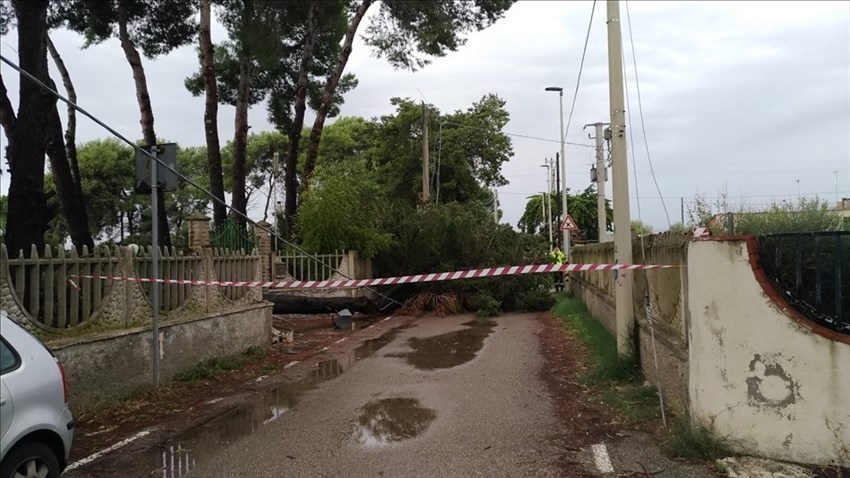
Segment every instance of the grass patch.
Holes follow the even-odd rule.
[[[658,418],[660,414],[657,392],[654,388],[644,386],[638,359],[633,356],[623,357],[619,355],[615,338],[600,322],[591,316],[581,301],[569,295],[561,295],[551,310],[560,320],[565,331],[577,337],[586,345],[591,357],[592,365],[590,369],[582,378],[585,383],[595,387],[599,394],[599,400],[617,411],[626,423],[635,424]]]
[[[736,455],[732,450],[734,444],[731,437],[719,435],[714,428],[713,424],[705,425],[694,422],[688,419],[681,419],[674,422],[670,435],[665,442],[665,449],[674,457],[689,459],[713,460],[729,456]]]
[[[206,380],[213,378],[220,373],[239,369],[243,367],[248,363],[265,355],[266,351],[263,347],[255,346],[251,346],[242,354],[211,358],[200,362],[190,369],[179,373],[174,376],[174,381],[181,382],[194,382]]]
[[[114,410],[118,408],[125,408],[129,405],[147,402],[157,395],[157,391],[151,386],[142,386],[134,389],[103,396],[77,404],[74,404],[73,409],[74,413],[78,418],[92,416],[97,414]]]
[[[589,348],[593,362],[593,369],[586,378],[589,383],[600,384],[615,381],[631,381],[640,379],[640,367],[637,358],[633,356],[622,357],[618,354],[616,341],[603,324],[591,316],[583,304],[577,298],[566,295],[559,298],[552,311],[561,321],[565,331],[575,335]]]

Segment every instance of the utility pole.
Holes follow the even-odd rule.
[[[423,149],[422,154],[423,162],[422,185],[422,191],[423,203],[427,204],[430,200],[429,179],[430,181],[429,152],[429,143],[428,120],[428,111],[424,102],[422,102],[423,114]]]
[[[681,221],[682,225],[685,225],[684,210],[684,197],[681,197],[680,200],[680,209]]]
[[[610,238],[607,235],[607,213],[605,193],[605,183],[607,180],[607,167],[605,166],[603,154],[604,136],[604,131],[603,127],[608,124],[599,122],[585,125],[585,129],[589,126],[595,126],[596,164],[597,204],[598,226],[599,243],[610,242]]]
[[[619,264],[631,264],[633,260],[630,224],[630,211],[627,162],[625,145],[625,118],[624,85],[622,55],[622,42],[619,5],[619,0],[607,0],[607,31],[608,41],[610,121],[611,126],[615,243],[615,261]],[[631,347],[632,341],[630,335],[634,328],[633,277],[631,271],[619,270],[616,281],[616,300],[617,348],[620,356],[628,356],[634,353]]]
[[[552,179],[550,161],[547,157],[542,166],[547,168],[547,186],[546,193],[544,197],[544,208],[546,208],[546,204],[548,201],[548,211],[546,215],[546,222],[548,223],[549,239],[549,243],[550,253],[553,249],[553,240],[552,219],[551,191],[552,185],[551,186]]]

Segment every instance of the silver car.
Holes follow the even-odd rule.
[[[72,442],[75,423],[68,405],[67,381],[62,366],[50,351],[36,338],[9,318],[5,311],[0,311],[0,478],[57,478],[66,465]]]

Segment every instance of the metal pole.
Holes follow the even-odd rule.
[[[157,162],[158,149],[157,145],[151,145],[151,156],[150,160],[151,178],[152,241],[151,256],[151,286],[152,322],[152,352],[153,374],[153,384],[155,388],[158,388],[160,380],[160,370],[159,317],[160,309],[159,284],[156,280],[159,278],[159,266],[158,215],[158,200],[157,195],[158,187]]]
[[[544,197],[544,209],[548,203],[548,206],[546,220],[548,224],[549,240],[549,247],[551,252],[553,249],[553,234],[551,216],[551,177],[549,169],[548,159],[546,159],[546,164],[544,165],[547,169],[547,188],[546,193]]]
[[[607,0],[608,59],[609,63],[609,96],[611,112],[613,193],[614,199],[615,259],[618,264],[631,264],[633,260],[630,224],[630,212],[627,163],[625,147],[625,118],[624,85],[622,59],[622,42],[618,0]],[[633,354],[631,333],[634,327],[633,276],[630,271],[619,270],[616,282],[616,305],[617,341],[618,351],[621,356],[627,356]]]
[[[559,93],[560,125],[560,164],[562,183],[563,188],[561,192],[563,217],[565,218],[568,214],[567,185],[565,150],[564,114],[563,111],[563,89]],[[567,263],[571,263],[570,244],[570,230],[562,230],[563,250]]]

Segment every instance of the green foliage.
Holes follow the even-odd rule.
[[[639,236],[650,235],[654,233],[654,228],[650,225],[638,220],[632,220],[631,223],[631,230],[633,236]]]
[[[615,410],[628,423],[639,423],[661,416],[656,389],[643,386],[639,360],[636,356],[622,357],[618,354],[616,340],[601,323],[590,315],[584,305],[578,299],[568,296],[562,296],[551,310],[562,322],[565,332],[576,336],[585,344],[591,356],[592,367],[582,380],[595,387],[601,401]]]
[[[304,195],[300,212],[302,244],[307,250],[314,252],[327,252],[351,249],[357,250],[366,257],[372,257],[384,250],[391,244],[391,235],[383,229],[381,222],[382,212],[387,206],[387,200],[383,198],[374,173],[367,170],[362,163],[352,161],[331,167],[319,166],[314,174],[313,185]]]
[[[443,202],[489,201],[491,197],[489,187],[506,183],[500,172],[502,166],[513,155],[511,139],[501,131],[509,119],[504,100],[493,94],[488,94],[465,111],[458,111],[449,115],[441,115],[435,107],[427,105],[429,124],[432,164],[434,164],[432,196]],[[382,186],[390,196],[412,205],[421,203],[422,163],[423,106],[410,99],[393,98],[391,102],[396,108],[395,114],[381,117],[378,121],[373,156]]]
[[[230,40],[214,46],[214,61],[221,104],[235,105],[240,75],[240,59],[246,55],[251,64],[250,105],[258,104],[267,99],[267,111],[269,119],[282,133],[288,134],[292,124],[297,81],[305,38],[308,12],[311,2],[253,2],[253,13],[245,24],[246,12],[242,0],[220,0],[220,19],[228,31]],[[318,108],[326,79],[332,71],[339,53],[341,42],[347,28],[345,9],[346,2],[338,0],[318,2],[316,25],[318,30],[313,58],[308,72],[307,103],[314,110]],[[351,73],[342,77],[328,113],[329,118],[338,115],[344,94],[357,86],[357,80]],[[185,86],[196,97],[204,92],[203,74],[199,71],[185,80]]]
[[[450,203],[431,206],[419,211],[398,202],[388,209],[389,214],[384,226],[395,238],[394,246],[375,258],[376,273],[388,276],[468,269],[514,264],[544,263],[547,251],[540,238],[515,231],[507,225],[495,223],[487,206],[479,203]],[[552,280],[540,275],[533,275],[445,282],[410,286],[403,292],[411,295],[426,290],[436,294],[452,292],[467,299],[482,293],[501,303],[501,310],[522,310],[539,305],[541,299],[531,292],[540,289],[547,290]]]
[[[211,379],[223,372],[237,370],[243,367],[251,361],[255,360],[264,356],[267,352],[264,348],[257,346],[251,346],[242,354],[217,357],[201,361],[193,368],[179,373],[174,376],[174,380],[178,382],[197,382]]]
[[[364,36],[366,42],[373,50],[378,57],[385,56],[390,64],[397,68],[417,69],[429,64],[430,60],[416,54],[419,53],[430,56],[441,57],[463,45],[466,40],[460,36],[469,31],[482,30],[500,19],[516,0],[479,0],[459,2],[452,0],[437,0],[413,2],[406,0],[385,0],[380,3],[380,11],[372,18]]]
[[[471,295],[468,299],[465,305],[467,308],[475,311],[476,316],[481,317],[490,317],[497,316],[501,311],[501,302],[494,298],[487,292],[483,290],[479,290],[478,292]]]
[[[800,198],[796,203],[789,201],[773,202],[767,210],[762,212],[739,213],[734,216],[736,234],[759,234],[793,232],[816,232],[850,230],[850,224],[839,215],[830,210],[828,202],[816,198],[812,199]]]
[[[128,0],[127,17],[128,30],[132,41],[147,57],[151,58],[168,53],[181,46],[191,43],[195,38],[198,26],[194,18],[196,8],[193,2],[175,2],[171,0]],[[118,36],[118,0],[70,0],[61,2],[55,2],[53,14],[55,18],[53,23],[65,23],[68,28],[84,35],[86,39],[85,47],[103,42]]]
[[[579,194],[573,195],[567,191],[568,210],[570,215],[576,223],[578,230],[572,233],[573,238],[582,241],[599,241],[598,226],[598,217],[597,194],[595,190],[595,186],[591,185]],[[524,213],[519,221],[518,226],[521,230],[529,234],[534,234],[538,232],[542,235],[548,235],[548,225],[543,218],[543,200],[547,201],[547,206],[549,199],[544,195],[536,195],[528,198]],[[560,224],[556,223],[561,211],[561,198],[560,193],[550,193],[552,208],[553,231],[559,231]],[[613,215],[610,200],[606,200],[606,216],[608,230],[611,230]]]
[[[78,159],[82,184],[83,198],[86,205],[92,235],[101,240],[115,242],[127,241],[145,245],[150,244],[150,195],[135,193],[135,153],[132,148],[114,139],[91,141],[78,146]],[[182,182],[176,191],[166,193],[166,210],[174,233],[185,236],[185,218],[195,212],[205,212],[210,201],[199,189]],[[206,148],[184,148],[178,147],[177,152],[177,170],[205,188],[209,182],[206,173]],[[46,235],[47,242],[54,245],[62,245],[67,235],[67,227],[63,217],[60,213],[51,222]],[[49,197],[48,208],[58,211],[58,200],[53,183],[50,179],[45,182]]]
[[[622,357],[618,354],[616,340],[604,326],[601,322],[591,316],[581,301],[572,297],[562,297],[551,311],[559,317],[564,325],[565,330],[576,335],[587,345],[592,357],[594,367],[587,377],[590,383],[599,384],[614,381],[632,381],[640,377],[639,362],[634,356]]]
[[[690,235],[692,232],[691,228],[680,222],[679,223],[675,223],[670,226],[668,232],[679,234],[685,234]]]
[[[707,424],[697,423],[688,418],[684,418],[674,421],[672,433],[665,442],[665,447],[669,453],[675,457],[694,460],[714,460],[736,454],[732,450],[735,441],[729,436],[719,435],[714,426],[713,420]]]

